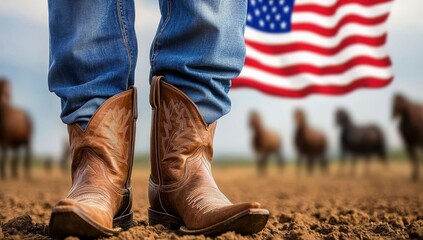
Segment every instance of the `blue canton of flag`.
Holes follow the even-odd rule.
[[[248,26],[261,31],[272,33],[282,33],[291,31],[291,17],[293,10],[294,0],[248,0],[247,24]]]

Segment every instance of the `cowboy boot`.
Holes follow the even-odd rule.
[[[149,184],[149,201],[151,206],[148,211],[150,225],[161,224],[170,229],[177,229],[184,234],[193,234],[216,235],[229,231],[234,231],[241,234],[249,234],[258,232],[266,225],[269,215],[268,211],[260,208],[260,204],[255,202],[232,204],[219,190],[213,178],[211,171],[211,166],[213,151],[213,139],[216,126],[216,122],[209,125],[205,122],[195,104],[182,92],[164,81],[163,77],[154,76],[151,83],[150,102],[153,111],[151,141],[151,174]]]
[[[70,141],[70,148],[72,160],[72,186],[66,199],[62,200],[53,208],[49,225],[49,230],[52,237],[78,236],[85,237],[91,237],[108,236],[116,234],[122,229],[129,228],[132,224],[132,192],[130,179],[133,161],[135,126],[137,116],[136,95],[136,89],[132,88],[108,99],[96,112],[92,117],[85,130],[81,129],[78,124],[69,125],[68,130]]]

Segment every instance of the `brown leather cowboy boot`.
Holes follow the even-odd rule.
[[[211,171],[211,166],[213,151],[213,140],[216,123],[207,125],[196,106],[184,93],[164,81],[164,77],[154,76],[151,83],[150,101],[153,111],[151,142],[151,174],[149,186],[149,200],[151,206],[148,211],[150,225],[161,224],[170,229],[177,229],[184,234],[196,234],[215,235],[230,231],[235,231],[242,234],[248,234],[255,233],[263,229],[267,222],[269,214],[267,210],[261,209],[259,203],[244,203],[232,204],[219,190],[213,178]]]
[[[132,88],[108,99],[96,112],[92,117],[85,130],[82,130],[78,124],[68,125],[72,162],[72,186],[66,199],[62,200],[53,208],[49,225],[50,235],[54,237],[75,236],[90,237],[109,236],[117,233],[123,228],[129,228],[132,224],[132,192],[130,179],[133,160],[135,125],[137,116],[136,95],[136,89]]]

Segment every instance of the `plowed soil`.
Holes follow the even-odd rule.
[[[281,170],[271,168],[266,177],[259,177],[253,166],[229,167],[214,166],[213,173],[220,188],[233,202],[244,201],[258,201],[272,213],[265,229],[256,235],[243,236],[230,232],[217,237],[217,239],[423,239],[423,181],[412,183],[409,177],[409,163],[391,163],[388,168],[374,163],[370,171],[357,171],[354,176],[347,171],[343,174],[333,166],[328,174],[316,172],[311,176],[306,176],[305,172],[298,173],[292,166]],[[70,175],[55,169],[50,175],[42,169],[35,169],[32,182],[21,180],[14,181],[10,180],[0,181],[0,239],[48,239],[48,222],[51,209],[58,200],[65,197],[70,185]],[[180,236],[173,232],[167,230],[162,226],[148,226],[147,211],[148,206],[147,187],[149,170],[145,167],[136,167],[133,174],[135,226],[119,234],[111,239],[205,239],[205,236]],[[78,239],[73,236],[67,239]],[[368,166],[361,166],[362,170]]]

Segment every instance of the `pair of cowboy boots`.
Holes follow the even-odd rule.
[[[267,224],[269,212],[261,208],[259,203],[246,203],[232,204],[219,190],[211,173],[211,166],[213,151],[213,140],[216,123],[206,124],[195,104],[181,91],[165,82],[163,77],[153,77],[151,84],[150,101],[153,111],[151,133],[151,174],[149,184],[149,200],[151,206],[148,211],[150,225],[161,224],[169,229],[177,230],[183,234],[193,234],[216,235],[228,231],[233,231],[243,234],[257,233]],[[49,227],[51,237],[77,236],[88,237],[111,236],[132,225],[132,197],[131,180],[135,135],[135,125],[137,117],[136,88],[131,89],[116,95],[106,101],[92,117],[84,131],[76,124],[68,125],[72,158],[72,186],[66,199],[62,200],[53,208]]]

